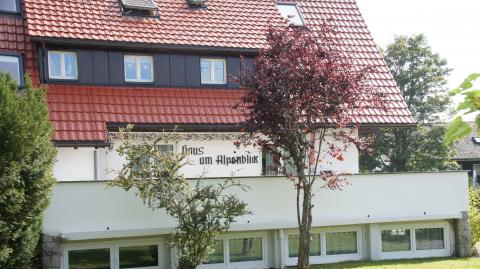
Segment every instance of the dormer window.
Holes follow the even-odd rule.
[[[304,21],[300,11],[296,3],[277,3],[277,7],[279,11],[282,16],[283,17],[290,22],[290,25],[295,26],[305,26]]]
[[[125,15],[133,16],[148,17],[157,17],[158,15],[158,9],[155,0],[120,0],[121,4],[122,12]]]
[[[74,80],[78,79],[77,64],[77,56],[75,52],[65,51],[48,51],[48,73],[50,79],[61,80]]]
[[[125,54],[124,58],[125,81],[128,82],[146,83],[153,82],[153,58],[150,56],[126,55]]]
[[[211,58],[201,58],[200,64],[201,72],[201,84],[226,84],[226,63],[225,59]]]
[[[20,13],[20,5],[19,0],[1,0],[0,3],[0,12],[3,13],[9,13],[16,14]]]

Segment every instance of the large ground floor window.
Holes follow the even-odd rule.
[[[211,265],[226,266],[231,265],[236,268],[236,266],[247,268],[262,268],[266,266],[267,260],[267,254],[266,247],[267,242],[266,234],[262,233],[250,233],[242,235],[242,234],[224,236],[218,239],[213,253],[208,257],[208,261],[204,265]]]
[[[310,259],[313,264],[349,260],[357,260],[362,258],[362,230],[358,227],[341,227],[337,228],[312,228],[310,251]],[[288,230],[286,238],[288,242],[286,246],[287,265],[295,265],[298,259],[299,241],[299,236],[297,230]]]
[[[419,224],[408,224],[386,225],[381,225],[381,252],[383,258],[395,258],[422,257],[437,256],[448,252],[447,242],[449,234],[447,225],[437,224]]]
[[[152,241],[143,241],[121,242],[109,244],[72,244],[64,247],[63,264],[63,269],[127,269],[125,268],[133,269],[137,268],[148,269],[158,269],[164,267],[164,244],[162,240],[154,240]]]

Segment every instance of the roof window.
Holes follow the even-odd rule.
[[[289,21],[292,26],[304,26],[304,21],[300,11],[296,3],[285,3],[281,2],[276,4],[279,11],[282,16],[283,17]]]
[[[200,6],[200,7],[205,5],[207,1],[208,0],[187,0],[189,4],[193,6],[198,6],[196,7]]]
[[[3,13],[7,13],[16,14],[20,13],[20,5],[19,0],[1,0],[0,3],[0,12]]]
[[[155,0],[120,0],[121,4],[122,12],[125,15],[133,16],[148,17],[158,17],[158,9]]]

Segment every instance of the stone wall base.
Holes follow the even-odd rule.
[[[42,261],[43,269],[61,269],[61,247],[60,243],[61,239],[60,236],[51,236],[44,234],[42,236]]]
[[[462,212],[462,218],[454,221],[455,244],[455,255],[458,257],[468,257],[472,255],[471,238],[469,220],[468,212]]]

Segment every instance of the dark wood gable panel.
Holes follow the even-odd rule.
[[[240,86],[238,81],[235,81],[235,79],[238,79],[240,74],[240,57],[238,56],[229,56],[226,61],[227,79],[227,81],[228,87],[232,88],[236,88]]]
[[[154,85],[157,86],[170,86],[170,59],[169,55],[165,54],[155,54],[154,57]]]
[[[170,76],[171,86],[176,87],[182,87],[186,86],[185,62],[185,56],[183,55],[170,55]]]
[[[187,55],[186,57],[186,61],[185,65],[186,69],[186,86],[193,87],[199,87],[201,84],[200,63],[200,57],[197,55]]]
[[[91,84],[94,82],[93,67],[92,51],[86,50],[79,50],[77,51],[78,73],[79,83],[86,84]]]
[[[94,83],[97,84],[109,84],[109,66],[108,53],[105,51],[93,51],[93,69]]]
[[[124,68],[124,56],[123,52],[115,51],[109,51],[108,54],[109,65],[108,69],[109,73],[109,80],[110,84],[119,85],[119,84],[123,84],[125,83]]]

